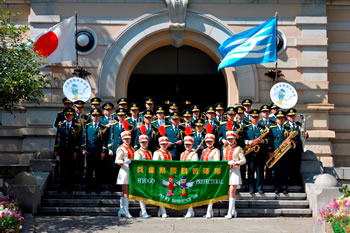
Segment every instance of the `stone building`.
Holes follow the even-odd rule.
[[[311,114],[311,118],[306,123],[311,136],[307,142],[306,149],[313,151],[326,167],[350,167],[350,101],[350,80],[346,79],[350,72],[350,1],[310,0],[286,1],[204,0],[97,0],[8,0],[0,6],[22,13],[18,20],[18,24],[26,24],[30,26],[30,37],[33,38],[41,32],[78,12],[78,31],[89,36],[90,47],[85,51],[80,51],[79,64],[92,74],[86,79],[91,84],[93,95],[101,97],[105,101],[114,101],[123,96],[140,101],[147,95],[155,95],[160,103],[167,99],[176,100],[181,103],[188,100],[206,105],[218,100],[230,105],[237,105],[244,97],[252,98],[256,107],[266,103],[271,103],[269,92],[274,82],[263,74],[274,67],[274,63],[227,68],[217,72],[217,66],[222,58],[217,47],[229,36],[260,24],[278,13],[278,28],[282,40],[278,61],[278,66],[286,77],[278,80],[292,84],[298,91],[298,102],[295,106],[299,113]],[[0,112],[0,162],[5,163],[19,164],[28,162],[36,151],[52,151],[55,133],[51,127],[57,113],[62,107],[61,100],[63,96],[62,88],[64,81],[73,76],[74,62],[65,62],[46,67],[44,71],[52,73],[57,79],[50,89],[45,90],[47,97],[40,105],[27,103],[22,105],[24,111],[15,113],[15,117],[6,112]],[[81,37],[82,46],[86,45],[85,37]]]

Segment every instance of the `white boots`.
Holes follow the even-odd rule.
[[[150,218],[151,216],[147,214],[146,208],[146,204],[145,203],[140,201],[139,203],[140,205],[141,210],[140,213],[140,217],[145,218]]]
[[[213,206],[212,202],[211,204],[208,204],[207,211],[206,215],[202,216],[208,219],[214,217]]]
[[[158,213],[158,217],[167,218],[168,216],[166,212],[166,211],[165,207],[159,207]]]
[[[229,198],[229,205],[228,214],[224,217],[229,219],[233,217],[236,218],[237,218],[237,212],[235,210],[235,199],[233,198]]]
[[[190,218],[195,216],[193,209],[194,208],[188,208],[188,210],[185,216],[183,217],[187,218]]]
[[[124,216],[124,217],[128,218],[132,218],[131,214],[130,214],[128,209],[129,203],[129,199],[127,198],[121,197],[120,200],[120,208],[118,212],[118,217]]]

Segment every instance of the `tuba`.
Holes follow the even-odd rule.
[[[254,151],[255,153],[259,152],[260,148],[260,147],[261,146],[257,145],[252,146],[246,145],[243,151],[243,152],[245,156],[250,153]],[[256,139],[255,140],[263,139],[269,132],[269,127],[268,129],[265,125],[265,130],[263,130],[260,136]]]
[[[295,142],[290,139],[292,139],[298,135],[298,131],[294,131],[292,130],[289,134],[289,135],[282,143],[273,153],[273,156],[267,160],[266,165],[268,168],[272,168],[283,156],[286,153],[292,148],[294,149],[296,146]],[[289,145],[288,142],[288,141],[290,141]]]

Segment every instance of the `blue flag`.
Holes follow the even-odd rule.
[[[225,67],[238,66],[253,64],[258,64],[271,62],[275,62],[277,58],[276,23],[276,18],[274,17],[267,21],[255,27],[232,36],[226,40],[219,46],[219,50],[223,58],[219,65],[218,70]]]

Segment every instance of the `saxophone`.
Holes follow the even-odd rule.
[[[245,156],[254,151],[255,153],[259,152],[260,148],[260,147],[258,144],[253,146],[246,145],[243,151],[244,155]],[[269,132],[271,130],[265,126],[265,130],[263,130],[260,136],[256,139],[255,140],[263,139]]]
[[[295,131],[291,130],[288,137],[284,140],[280,146],[273,152],[273,156],[266,161],[266,165],[268,168],[272,168],[283,156],[284,154],[288,152],[288,150],[292,148],[294,149],[296,146],[295,142],[290,139],[292,139],[298,135],[298,131]],[[290,143],[287,142],[290,141]]]

